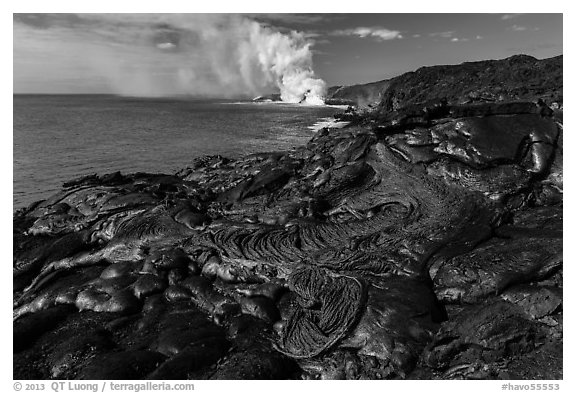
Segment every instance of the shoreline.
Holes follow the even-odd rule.
[[[15,108],[14,150],[14,182],[13,211],[22,208],[38,199],[45,199],[48,194],[58,192],[62,183],[76,176],[117,171],[126,173],[138,171],[172,173],[190,164],[193,158],[207,154],[222,154],[238,158],[244,153],[265,150],[277,150],[305,144],[311,135],[307,127],[338,110],[333,108],[315,108],[307,109],[276,107],[264,108],[247,103],[237,107],[231,107],[221,102],[215,104],[203,102],[183,105],[166,103],[157,105],[144,101],[130,103],[120,100],[118,105],[105,99],[101,101],[71,102],[65,97],[55,102],[43,98],[20,101]],[[43,127],[42,116],[50,115],[50,110],[63,112],[57,125]],[[130,119],[144,110],[149,113],[150,121],[142,120],[131,125]],[[230,112],[214,122],[208,119],[220,111]],[[155,137],[161,141],[156,149],[149,148]],[[76,124],[76,115],[86,118],[86,124]],[[124,129],[115,139],[112,129]],[[108,120],[108,113],[113,114],[115,121]],[[31,120],[27,120],[27,111],[32,111]],[[37,133],[28,132],[34,127],[41,131]],[[290,123],[281,123],[281,119],[290,119]],[[251,122],[250,117],[253,112],[256,116]],[[92,145],[92,151],[86,151]],[[126,112],[119,112],[128,107]],[[35,148],[44,145],[43,149]]]

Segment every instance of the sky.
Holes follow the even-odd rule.
[[[13,14],[13,93],[107,93],[142,96],[160,96],[180,94],[226,96],[266,93],[280,90],[287,94],[328,86],[364,83],[390,78],[423,66],[489,59],[501,59],[520,53],[545,58],[563,54],[563,14],[371,14]]]

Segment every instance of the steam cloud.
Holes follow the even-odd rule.
[[[267,82],[274,81],[279,88],[282,100],[288,102],[299,102],[303,100],[310,104],[323,104],[323,99],[326,87],[324,81],[315,77],[312,68],[312,53],[310,49],[310,45],[301,33],[293,32],[288,35],[275,32],[268,28],[261,26],[258,22],[250,21],[248,27],[250,31],[249,41],[244,43],[240,50],[242,59],[249,62],[255,59],[265,77]],[[242,70],[251,65],[242,64]]]
[[[162,15],[142,14],[87,14],[25,15],[17,13],[14,17],[14,54],[15,90],[19,82],[35,82],[63,86],[77,84],[104,84],[116,94],[135,96],[163,96],[179,94],[218,96],[256,95],[270,93],[272,89],[279,89],[282,101],[322,105],[326,87],[324,81],[316,77],[313,70],[311,44],[302,33],[281,31],[240,15],[206,14],[166,14]]]

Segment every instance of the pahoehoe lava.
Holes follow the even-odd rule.
[[[217,156],[197,157],[191,166],[171,175],[145,173],[93,175],[66,182],[60,193],[14,213],[14,379],[399,379],[562,379],[562,133],[561,69],[550,66],[556,59],[538,60],[521,56],[489,64],[494,68],[530,69],[525,80],[511,79],[496,90],[491,81],[468,83],[470,67],[480,79],[485,62],[421,69],[391,81],[378,108],[366,113],[349,112],[338,116],[351,122],[346,128],[321,130],[303,147],[284,152],[257,153],[235,160]],[[547,74],[547,67],[560,75],[560,82]]]

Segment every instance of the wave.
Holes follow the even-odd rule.
[[[326,108],[347,109],[349,105],[335,105],[329,104],[331,105],[325,104],[321,105],[302,103],[293,103],[282,101],[236,101],[234,102],[224,102],[221,104],[230,105],[239,105],[252,104],[264,106],[275,106],[279,105],[284,106],[298,107],[317,108],[322,108],[322,107]]]
[[[349,122],[344,121],[340,121],[332,117],[325,117],[327,118],[322,118],[318,121],[312,125],[308,127],[307,128],[314,132],[317,132],[324,128],[342,128],[349,124]]]

